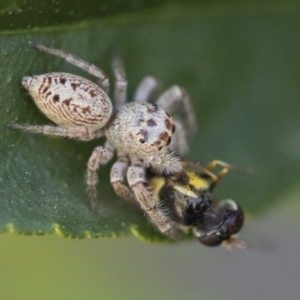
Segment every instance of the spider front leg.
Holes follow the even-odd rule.
[[[114,189],[115,193],[123,199],[127,201],[132,203],[136,203],[133,193],[130,190],[124,183],[124,177],[126,176],[126,172],[128,168],[128,159],[127,155],[120,151],[119,150],[117,154],[118,158],[117,161],[114,163],[111,169],[110,176],[110,181]]]
[[[9,123],[8,126],[11,129],[15,129],[33,133],[37,133],[51,136],[72,138],[81,140],[86,141],[102,137],[104,134],[102,130],[96,130],[96,131],[86,127],[71,127],[67,128],[58,126],[42,125],[16,124],[18,123]]]
[[[157,100],[156,104],[168,112],[172,112],[176,104],[180,104],[180,110],[183,120],[184,127],[186,136],[190,138],[193,136],[196,130],[196,121],[191,102],[188,93],[184,89],[180,87],[175,85],[170,88],[163,93]]]
[[[97,147],[93,150],[92,154],[89,159],[88,163],[87,174],[86,173],[87,192],[89,197],[90,205],[91,210],[95,212],[97,209],[97,203],[96,187],[98,180],[97,172],[101,164],[103,165],[107,163],[112,159],[114,152],[114,148],[110,145],[108,141],[107,141],[104,146]]]
[[[118,109],[122,107],[126,102],[127,86],[127,80],[125,70],[122,62],[116,50],[113,54],[112,67],[115,79],[115,86],[114,95],[115,107]]]
[[[163,234],[168,236],[173,239],[178,239],[179,237],[177,232],[172,225],[170,220],[166,214],[162,210],[159,205],[159,200],[156,195],[152,192],[145,185],[145,181],[146,183],[144,164],[142,160],[137,157],[131,157],[132,164],[129,168],[127,174],[127,179],[131,189],[132,189],[136,198],[142,209],[146,212],[150,219]]]
[[[173,134],[172,138],[172,142],[170,143],[169,148],[170,149],[173,151],[174,151],[180,155],[184,155],[187,152],[188,148],[188,144],[186,138],[186,134],[185,130],[182,125],[178,120],[174,120],[174,124],[176,129]]]
[[[159,83],[155,78],[151,76],[147,76],[141,81],[136,90],[133,100],[135,102],[148,102],[150,98],[153,94],[155,92],[160,88],[160,84]]]

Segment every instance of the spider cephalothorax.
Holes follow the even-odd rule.
[[[171,137],[174,132],[175,127],[172,116],[164,110],[155,104],[145,103],[138,103],[134,102],[126,105],[117,113],[117,115],[105,132],[107,138],[116,149],[128,149],[128,152],[138,156],[155,167],[162,168],[168,172],[173,172],[181,170],[181,164],[173,160],[174,166],[167,166],[171,162],[164,160],[167,146],[171,143]]]
[[[103,136],[107,138],[104,145],[95,148],[89,160],[86,177],[87,189],[92,209],[96,211],[96,185],[98,181],[97,172],[100,166],[111,160],[115,152],[117,152],[117,161],[113,164],[110,175],[111,182],[116,193],[123,198],[131,201],[136,199],[142,208],[161,232],[174,238],[177,234],[169,219],[157,205],[157,196],[153,194],[145,184],[145,166],[152,166],[158,171],[167,174],[178,172],[182,169],[182,163],[171,150],[176,150],[179,154],[186,149],[186,136],[193,134],[195,127],[195,119],[188,95],[183,89],[177,86],[172,87],[162,94],[154,104],[147,103],[153,91],[157,89],[159,83],[152,77],[147,77],[139,84],[132,103],[126,103],[126,95],[127,81],[121,61],[116,54],[113,59],[113,70],[115,78],[114,108],[108,94],[110,82],[102,70],[68,53],[38,44],[34,44],[38,49],[62,58],[93,75],[99,79],[99,85],[76,75],[65,73],[51,73],[23,78],[22,84],[28,90],[38,107],[49,118],[58,126],[20,124],[10,123],[9,128],[55,136],[73,138],[85,141],[99,138]],[[179,104],[184,126],[172,118],[171,113],[175,104]],[[125,184],[124,179],[126,174],[129,187]]]

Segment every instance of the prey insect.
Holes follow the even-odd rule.
[[[123,65],[118,55],[113,56],[112,66],[115,79],[114,108],[109,96],[109,80],[102,70],[70,54],[57,49],[49,48],[41,44],[33,45],[42,51],[61,58],[99,79],[99,85],[77,75],[66,73],[52,73],[23,77],[22,84],[29,92],[38,107],[57,126],[49,125],[37,125],[10,123],[9,128],[52,136],[72,138],[85,141],[106,137],[105,144],[94,149],[88,161],[86,177],[87,190],[92,210],[97,210],[96,187],[98,180],[97,172],[100,166],[107,164],[117,153],[117,161],[113,164],[110,175],[110,181],[117,195],[129,201],[136,200],[157,228],[163,233],[174,239],[177,235],[171,221],[163,212],[157,204],[156,196],[146,187],[145,168],[151,166],[158,170],[167,174],[171,174],[182,171],[182,163],[174,151],[181,153],[186,149],[186,137],[192,134],[195,130],[195,118],[189,96],[183,88],[175,85],[164,92],[155,103],[148,103],[149,98],[158,87],[158,81],[154,78],[149,76],[144,78],[139,85],[133,98],[133,102],[127,103],[127,80]],[[174,119],[171,114],[175,105],[179,105],[182,119],[182,123]],[[126,175],[129,188],[125,183]]]
[[[215,199],[214,190],[216,186],[227,172],[234,167],[224,162],[216,160],[211,162],[205,169],[199,165],[185,159],[183,171],[174,174],[162,176],[155,174],[149,175],[149,185],[157,196],[160,206],[171,219],[175,227],[184,231],[191,230],[199,242],[207,246],[217,246],[222,244],[228,248],[235,244],[237,247],[244,248],[244,243],[237,239],[237,233],[241,230],[244,220],[244,214],[242,209],[234,200],[223,200],[219,202]],[[216,175],[211,171],[218,165],[223,169]]]

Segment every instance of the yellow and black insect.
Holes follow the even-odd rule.
[[[233,200],[223,200],[219,202],[216,201],[213,192],[215,187],[226,173],[233,167],[225,162],[214,160],[205,168],[188,160],[184,160],[184,170],[179,173],[171,175],[156,175],[149,176],[149,185],[159,199],[161,205],[178,229],[190,228],[198,240],[203,244],[209,246],[217,246],[222,244],[228,248],[234,243],[239,247],[243,247],[243,243],[237,240],[237,233],[241,230],[244,220],[244,213],[240,206]],[[216,176],[212,171],[218,164],[222,169]]]

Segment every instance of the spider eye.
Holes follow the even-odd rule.
[[[167,147],[171,142],[171,137],[170,137],[167,143]]]
[[[141,139],[143,138],[139,139],[139,141],[141,144],[145,143],[145,139]]]
[[[152,104],[153,106],[154,111],[157,111],[158,109],[158,108],[157,104]]]

